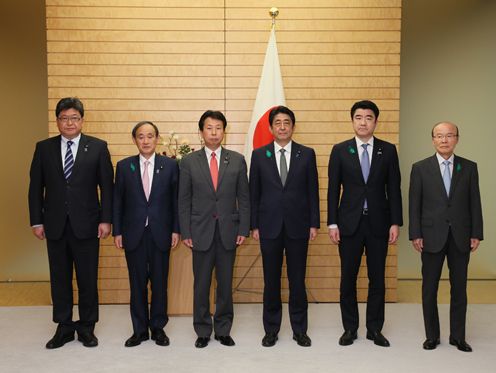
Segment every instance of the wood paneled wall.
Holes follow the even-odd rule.
[[[348,109],[359,99],[373,99],[381,109],[380,122],[376,133],[380,137],[398,145],[399,128],[400,40],[401,0],[250,0],[50,0],[46,0],[48,53],[49,129],[51,135],[57,134],[53,110],[60,97],[72,95],[82,98],[86,109],[84,131],[108,141],[113,163],[137,151],[131,140],[130,131],[136,122],[144,119],[154,121],[163,133],[174,131],[198,147],[197,119],[207,109],[223,110],[229,122],[226,147],[242,152],[256,93],[271,25],[268,8],[279,6],[276,31],[287,105],[295,111],[297,120],[295,140],[314,148],[317,152],[320,186],[322,227],[316,240],[309,247],[307,282],[310,302],[339,301],[339,259],[336,248],[327,237],[326,216],[327,162],[333,144],[353,137]],[[127,273],[124,256],[107,240],[101,244],[100,285],[101,302],[120,303],[129,301]],[[263,281],[258,245],[250,240],[238,250],[234,285],[236,302],[261,302]],[[191,309],[192,293],[190,252],[183,246],[172,252],[170,283],[170,313],[187,313]],[[387,262],[387,301],[396,301],[397,247],[391,246]],[[359,300],[366,300],[366,268],[362,268],[358,285]],[[288,299],[286,289],[282,298]]]

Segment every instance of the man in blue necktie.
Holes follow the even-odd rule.
[[[473,162],[453,154],[459,138],[458,126],[449,122],[440,122],[433,127],[431,135],[436,154],[414,164],[411,172],[409,198],[409,237],[415,249],[421,253],[422,265],[422,301],[426,338],[422,347],[427,350],[435,349],[440,342],[440,331],[437,298],[438,285],[445,257],[448,262],[451,291],[450,314],[450,332],[449,343],[456,346],[461,351],[469,352],[473,350],[465,340],[465,328],[467,301],[466,288],[468,264],[471,252],[475,251],[483,237],[483,225],[477,165]]]
[[[402,224],[402,206],[400,184],[400,174],[398,157],[395,145],[373,136],[379,116],[379,108],[371,101],[360,101],[355,103],[351,109],[351,116],[355,137],[333,146],[329,161],[328,174],[329,178],[328,193],[328,221],[329,235],[332,243],[338,244],[341,263],[340,303],[344,332],[339,341],[339,345],[346,346],[351,345],[357,337],[359,322],[356,282],[364,249],[366,250],[367,270],[369,281],[366,322],[367,332],[366,337],[379,346],[388,347],[390,343],[381,332],[384,323],[385,281],[385,267],[388,245],[396,242],[399,235],[399,228]]]

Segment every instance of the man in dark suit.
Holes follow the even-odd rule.
[[[427,350],[435,349],[440,342],[440,330],[437,303],[438,286],[445,256],[448,262],[451,291],[450,314],[450,332],[449,343],[456,346],[461,351],[469,352],[473,350],[465,340],[465,329],[467,302],[466,286],[467,282],[467,270],[471,252],[475,251],[483,237],[483,224],[477,164],[454,154],[454,150],[458,142],[459,135],[458,126],[449,122],[442,122],[435,125],[432,130],[432,140],[436,151],[435,155],[413,164],[411,174],[409,196],[409,237],[415,249],[421,253],[422,265],[422,294],[423,312],[426,335],[423,348]]]
[[[130,308],[133,327],[133,334],[125,343],[126,348],[136,346],[149,339],[149,328],[151,332],[151,337],[158,345],[167,346],[170,342],[163,329],[167,323],[167,289],[170,249],[176,247],[179,241],[179,226],[177,200],[179,169],[176,161],[155,153],[159,137],[159,130],[152,122],[144,121],[139,123],[132,129],[132,138],[139,151],[139,155],[129,157],[117,163],[114,193],[113,218],[113,234],[116,247],[125,249],[130,285]],[[151,284],[151,307],[148,309],[148,296],[147,285],[149,280]]]
[[[357,300],[356,281],[364,249],[365,247],[369,282],[366,317],[367,339],[373,340],[376,345],[388,347],[390,343],[381,332],[384,323],[385,293],[385,267],[388,245],[396,242],[399,235],[399,228],[402,224],[402,208],[399,164],[396,146],[373,136],[379,116],[379,108],[372,101],[358,101],[351,107],[351,116],[355,137],[333,146],[328,166],[328,217],[329,235],[332,242],[339,245],[339,253],[341,261],[340,303],[344,332],[339,341],[341,346],[351,345],[356,338],[359,321]]]
[[[233,268],[237,246],[241,245],[249,234],[249,219],[250,215],[249,194],[246,163],[244,157],[236,152],[228,150],[221,146],[227,124],[225,117],[221,112],[208,110],[199,119],[199,128],[205,147],[184,157],[180,164],[179,212],[180,226],[184,244],[192,249],[193,259],[194,287],[193,324],[198,337],[194,346],[201,348],[207,346],[213,329],[217,340],[224,345],[232,347],[235,343],[230,335],[233,319],[233,309],[232,288]],[[212,273],[214,267],[217,281],[215,314],[212,322],[209,299]]]
[[[57,124],[60,135],[39,142],[36,146],[30,170],[29,200],[30,220],[34,235],[40,239],[47,239],[47,243],[53,306],[53,319],[58,325],[55,335],[45,346],[49,349],[57,348],[74,339],[74,331],[78,331],[78,339],[87,347],[97,346],[98,341],[94,334],[94,327],[98,319],[98,300],[97,283],[99,252],[99,239],[109,236],[112,211],[113,170],[107,145],[104,141],[81,133],[84,117],[84,106],[78,98],[68,97],[60,100],[56,107]],[[73,322],[72,318],[73,298],[73,265],[75,269],[78,287],[79,309],[79,321]]]
[[[289,286],[289,314],[294,339],[300,346],[309,347],[312,340],[306,335],[308,326],[307,315],[308,308],[305,281],[308,241],[315,239],[320,224],[318,178],[315,151],[291,140],[295,124],[295,114],[288,108],[281,105],[272,109],[269,115],[270,130],[274,138],[274,142],[253,151],[250,170],[251,225],[253,238],[260,241],[263,263],[264,280],[263,313],[263,321],[265,333],[261,344],[266,347],[274,346],[278,338],[282,316],[281,291],[281,275],[284,252],[286,257]]]

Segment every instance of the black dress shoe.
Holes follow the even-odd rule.
[[[372,332],[373,331],[367,331],[366,338],[370,340],[373,340],[376,345],[383,347],[389,347],[390,345],[389,341],[384,337],[380,331],[376,331]]]
[[[427,350],[431,350],[436,349],[436,348],[440,343],[440,342],[439,338],[435,339],[431,339],[427,338],[424,342],[423,345],[423,349]]]
[[[163,329],[153,329],[151,335],[151,339],[154,340],[157,345],[164,346],[168,346],[170,343],[170,341]]]
[[[465,352],[472,352],[472,349],[470,345],[464,340],[457,340],[450,337],[449,339],[449,343],[452,345],[456,346],[458,349],[459,350]]]
[[[126,340],[125,345],[125,347],[133,347],[141,344],[142,341],[145,341],[149,339],[148,331],[140,334],[133,334],[130,338]]]
[[[211,337],[198,337],[196,341],[195,342],[195,347],[198,348],[203,348],[207,346],[209,342],[210,338]]]
[[[54,336],[47,342],[46,347],[48,349],[53,349],[61,347],[66,344],[66,343],[74,340],[75,339],[74,335],[74,331],[68,332],[65,333],[60,330],[57,330]]]
[[[214,335],[215,340],[218,340],[222,345],[229,346],[234,346],[235,344],[235,343],[231,336],[227,335],[228,336],[222,336]]]
[[[346,330],[340,338],[339,341],[339,345],[343,346],[347,346],[353,344],[354,340],[358,339],[357,338],[357,333],[356,331]]]
[[[278,340],[278,336],[277,333],[269,332],[270,333],[266,333],[262,340],[262,346],[267,347],[271,347],[275,345],[277,340]]]
[[[293,336],[293,340],[295,340],[299,346],[306,347],[310,347],[311,345],[311,340],[306,333],[294,333]]]
[[[96,347],[98,344],[98,340],[97,338],[92,331],[81,331],[79,332],[78,333],[78,341],[82,342],[83,346],[88,347]]]

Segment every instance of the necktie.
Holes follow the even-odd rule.
[[[445,165],[445,166],[442,177],[443,177],[443,181],[447,195],[449,196],[450,187],[451,183],[451,177],[450,170],[449,166],[451,162],[447,160],[442,163]]]
[[[148,160],[145,160],[144,165],[144,169],[142,177],[142,181],[143,187],[147,201],[149,199],[150,191],[150,179],[148,169],[148,167],[150,163]]]
[[[286,150],[284,149],[280,149],[280,175],[282,184],[284,187],[287,178],[288,172],[287,164],[285,154]]]
[[[71,176],[74,164],[74,160],[73,155],[71,148],[71,147],[74,142],[72,141],[67,141],[67,148],[64,161],[64,168],[63,173],[64,171],[64,176],[66,180]]]
[[[367,149],[368,144],[364,144],[360,145],[362,146],[364,150],[362,154],[361,163],[361,167],[362,173],[365,183],[367,182],[370,171],[370,166],[369,155]],[[365,199],[363,208],[366,209],[368,205],[367,204],[367,200]]]
[[[212,179],[213,185],[215,191],[217,189],[218,177],[218,172],[219,172],[218,168],[218,164],[216,158],[216,153],[214,152],[211,153],[210,168],[210,172]]]

